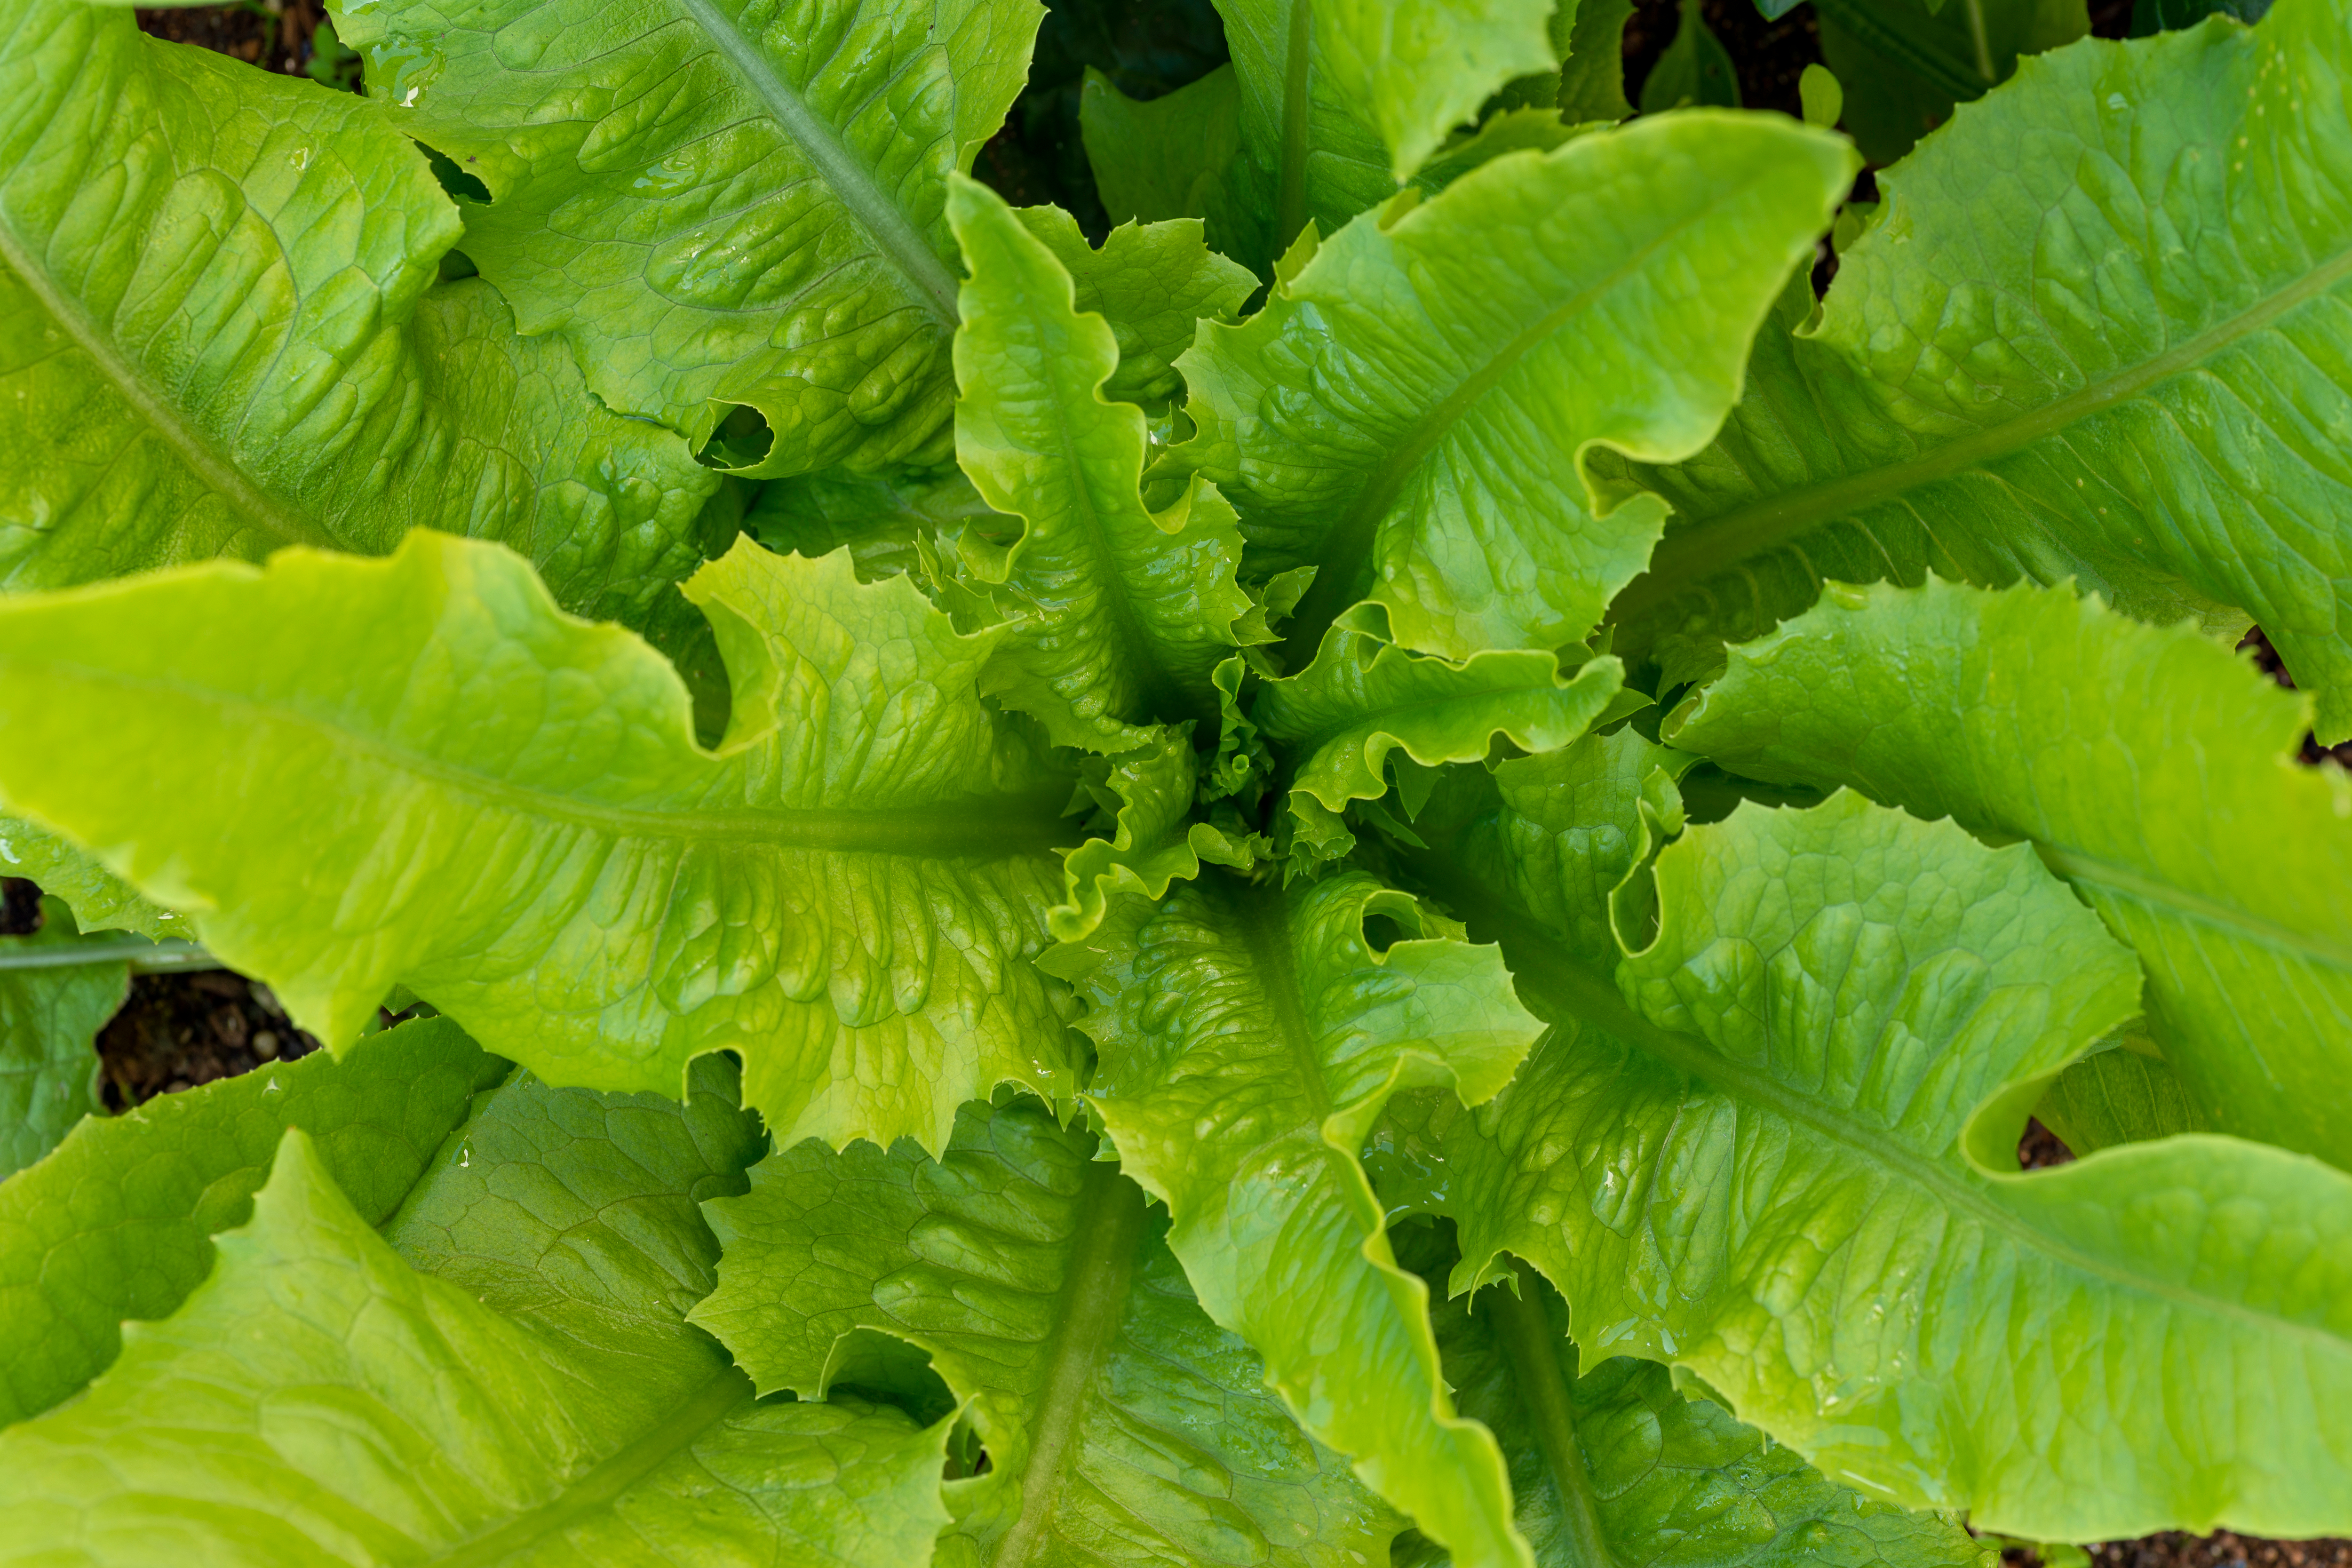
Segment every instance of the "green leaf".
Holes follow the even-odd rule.
[[[841,470],[771,480],[760,487],[742,520],[742,530],[777,552],[819,557],[846,545],[853,552],[861,581],[919,571],[922,545],[942,532],[962,532],[992,540],[1017,535],[1020,520],[1005,517],[991,509],[959,468],[908,468],[865,474]]]
[[[92,941],[80,936],[62,900],[44,899],[42,928],[32,935],[0,937],[0,1180],[34,1163],[57,1144],[85,1114],[104,1115],[94,1037],[120,1007],[128,992],[129,966],[124,957],[80,956]],[[112,954],[118,943],[100,937],[99,951]]]
[[[446,1021],[427,1019],[365,1037],[341,1061],[321,1052],[151,1100],[120,1117],[84,1120],[48,1157],[0,1184],[0,1426],[23,1420],[68,1398],[115,1360],[123,1320],[164,1318],[173,1312],[213,1268],[213,1235],[243,1225],[285,1128],[300,1125],[362,1217],[381,1222],[399,1205],[478,1089],[496,1082],[507,1070]]]
[[[205,943],[237,970],[267,979],[302,1026],[340,1047],[398,982],[551,1081],[676,1093],[691,1058],[722,1048],[743,1056],[747,1098],[785,1139],[911,1136],[943,1144],[957,1104],[1010,1079],[1047,1093],[1066,1091],[1065,997],[1027,963],[1064,889],[1054,849],[1071,788],[1022,733],[983,706],[973,683],[998,634],[960,637],[904,578],[858,584],[846,551],[815,561],[772,555],[746,541],[685,586],[712,617],[735,694],[731,727],[717,755],[693,743],[686,694],[674,670],[630,633],[562,617],[510,552],[418,531],[388,562],[284,552],[261,571],[224,563],[91,589],[0,601],[0,790],[10,805],[91,846],[136,888],[194,916]]]
[[[937,1492],[945,1424],[923,1432],[899,1412],[860,1405],[763,1405],[719,1349],[682,1322],[681,1307],[708,1289],[717,1248],[692,1205],[697,1188],[738,1186],[756,1134],[729,1100],[706,1092],[683,1108],[641,1096],[634,1103],[524,1083],[490,1096],[380,1238],[341,1193],[302,1130],[288,1129],[248,1226],[220,1237],[215,1272],[167,1321],[129,1325],[121,1355],[82,1399],[0,1434],[0,1497],[16,1549],[105,1563],[207,1561],[664,1563],[726,1543],[732,1561],[775,1562],[786,1551],[844,1564],[921,1565],[944,1515]]]
[[[1112,836],[1094,837],[1065,856],[1066,898],[1049,915],[1049,929],[1059,942],[1077,942],[1097,929],[1112,900],[1131,893],[1154,901],[1163,897],[1171,882],[1194,878],[1204,862],[1248,871],[1270,846],[1257,835],[1233,836],[1214,823],[1192,820],[1198,763],[1187,735],[1163,730],[1154,744],[1112,758],[1088,758],[1082,785],[1112,817]]]
[[[1493,1429],[1509,1460],[1519,1527],[1542,1563],[1733,1563],[1768,1568],[1832,1563],[1857,1568],[1989,1568],[1989,1553],[1953,1522],[1892,1509],[1834,1485],[1800,1458],[1709,1399],[1679,1394],[1666,1367],[1629,1358],[1609,1358],[1580,1375],[1576,1348],[1567,1338],[1569,1307],[1539,1276],[1521,1264],[1507,1282],[1435,1306],[1432,1315],[1447,1379],[1462,1409]]]
[[[1305,1436],[1268,1390],[1258,1356],[1204,1316],[1164,1239],[1168,1224],[1115,1164],[1093,1161],[1094,1136],[1060,1128],[1039,1106],[969,1104],[940,1162],[903,1142],[888,1152],[861,1142],[836,1154],[813,1142],[779,1152],[752,1168],[749,1195],[712,1200],[705,1209],[724,1247],[718,1288],[694,1312],[763,1389],[791,1387],[808,1399],[873,1373],[880,1337],[922,1353],[965,1408],[988,1457],[986,1472],[947,1488],[956,1520],[941,1549],[945,1562],[1189,1564],[1238,1561],[1345,1568],[1384,1559],[1399,1521],[1350,1477],[1345,1459]]]
[[[129,10],[57,0],[10,0],[0,66],[0,447],[13,454],[0,498],[0,578],[14,587],[55,586],[222,554],[255,558],[290,542],[381,552],[415,524],[502,540],[531,553],[566,605],[643,624],[698,560],[692,524],[715,479],[674,436],[593,407],[575,369],[555,345],[517,338],[503,303],[478,279],[432,286],[437,259],[459,236],[459,218],[415,148],[389,126],[381,105],[142,36]]]
[[[17,817],[0,815],[0,866],[8,876],[30,879],[68,906],[82,931],[124,930],[157,940],[189,936],[194,928],[175,914],[151,904],[90,857],[61,838]]]
[[[1087,243],[1071,215],[1057,206],[1017,208],[1014,214],[1068,274],[1076,310],[1103,315],[1117,340],[1118,366],[1099,390],[1106,400],[1133,403],[1150,411],[1162,410],[1182,389],[1173,361],[1193,342],[1199,320],[1233,320],[1258,284],[1248,268],[1212,251],[1204,242],[1202,224],[1190,219],[1143,224],[1124,221],[1111,230],[1099,248]],[[1059,296],[1046,285],[1048,303]]]
[[[1695,0],[1682,0],[1678,27],[1673,41],[1655,64],[1643,87],[1641,107],[1645,115],[1691,106],[1736,109],[1741,107],[1737,68],[1727,50],[1706,23]]]
[[[2352,882],[2352,779],[2287,764],[2306,721],[2304,702],[2260,678],[2241,658],[2185,628],[2149,629],[2066,591],[2023,587],[1994,594],[1933,582],[1920,590],[1840,589],[1814,612],[1736,655],[1733,673],[1669,731],[1671,741],[1754,776],[1844,784],[1926,816],[1949,815],[1977,832],[2032,838],[2044,858],[2138,953],[2148,976],[2149,1032],[2215,1127],[2352,1164],[2352,1133],[2336,1110],[2352,1059],[2352,915],[2337,890]]]
[[[1890,0],[1815,0],[1822,54],[1842,82],[1853,86],[1846,103],[1845,125],[1872,163],[1889,163],[1904,156],[1919,138],[1951,118],[1956,105],[1976,99],[2014,73],[2021,57],[2074,42],[2091,31],[2084,0],[1961,0],[1937,6]]]
[[[523,332],[553,334],[572,351],[597,395],[616,410],[667,421],[699,442],[731,402],[758,408],[774,438],[754,472],[790,475],[849,461],[861,468],[943,456],[957,285],[944,210],[946,183],[1000,126],[1024,79],[1041,8],[1034,0],[827,0],[802,8],[753,0],[672,0],[647,10],[617,10],[575,0],[355,0],[338,10],[342,37],[367,55],[367,80],[404,130],[455,158],[494,198],[467,210],[466,252],[512,304]]]
[[[1265,682],[1253,709],[1255,725],[1268,738],[1287,742],[1292,766],[1288,802],[1305,860],[1339,860],[1355,843],[1341,814],[1351,801],[1380,799],[1388,793],[1387,759],[1397,750],[1422,765],[1483,761],[1499,736],[1530,753],[1565,746],[1604,718],[1622,689],[1622,668],[1612,657],[1595,658],[1566,673],[1552,653],[1500,651],[1479,654],[1460,664],[1414,656],[1342,626],[1328,633],[1313,664],[1295,678]]]
[[[2352,1177],[2279,1149],[2207,1135],[2126,1145],[2049,1171],[2017,1173],[2014,1141],[2042,1084],[2138,1005],[2137,966],[2023,844],[1989,850],[1950,823],[1925,824],[1844,794],[1809,812],[1743,806],[1724,823],[1691,829],[1656,862],[1659,936],[1608,980],[1510,901],[1455,877],[1448,898],[1503,934],[1517,981],[1556,1022],[1510,1089],[1443,1138],[1447,1205],[1463,1230],[1462,1289],[1489,1278],[1504,1249],[1534,1263],[1574,1304],[1588,1354],[1632,1353],[1691,1368],[1739,1412],[1833,1476],[1904,1506],[1964,1509],[1978,1527],[2042,1541],[2105,1539],[2170,1527],[2299,1535],[2342,1529],[2352,1493]],[[1440,848],[1423,864],[1441,876],[1454,864]]]
[[[1682,468],[1615,475],[1658,489],[1683,518],[1612,612],[1629,666],[1660,650],[1670,679],[1686,681],[1717,668],[1721,642],[1755,637],[1810,604],[1824,580],[1919,582],[1928,571],[1988,585],[2074,578],[2145,620],[2194,616],[2232,633],[2258,620],[2318,706],[2323,741],[2352,733],[2352,545],[2336,521],[2352,502],[2331,429],[2352,419],[2352,381],[2339,368],[2352,342],[2352,217],[2340,204],[2296,195],[2352,180],[2352,114],[2340,86],[2352,55],[2344,0],[2284,0],[2257,30],[2221,22],[2129,45],[2090,41],[2034,59],[1879,181],[1886,200],[1842,262],[1818,327],[1762,334],[1743,404],[1714,449]],[[1781,320],[1794,329],[1811,304],[1791,299]]]
[[[1634,8],[1633,0],[1575,0],[1569,41],[1555,100],[1563,119],[1570,124],[1622,121],[1634,111],[1623,91],[1622,34]],[[1557,37],[1558,16],[1571,9],[1567,0],[1563,0],[1554,24]]]
[[[1401,185],[1457,126],[1476,120],[1480,107],[1511,79],[1544,69],[1557,61],[1549,33],[1556,0],[1323,0],[1310,8],[1309,102],[1318,89],[1363,113],[1390,153],[1391,176]]]
[[[982,678],[982,689],[1040,720],[1056,743],[1116,753],[1146,743],[1152,722],[1214,723],[1217,710],[1211,672],[1238,645],[1234,627],[1251,604],[1234,579],[1242,547],[1230,508],[1200,481],[1160,514],[1146,510],[1139,489],[1149,445],[1143,411],[1104,395],[1120,360],[1112,328],[1098,315],[1076,310],[1069,272],[1002,200],[973,182],[958,179],[950,196],[950,217],[970,267],[956,342],[958,459],[989,505],[1026,521],[1020,539],[1005,550],[974,540],[959,553],[966,584],[1013,619]]]
[[[2101,1051],[2069,1066],[2051,1085],[2034,1109],[2036,1117],[2077,1156],[2120,1144],[2208,1130],[2210,1124],[2167,1061],[2127,1045]]]
[[[1175,90],[1150,100],[1131,100],[1101,72],[1088,68],[1082,89],[1080,118],[1083,144],[1106,212],[1114,223],[1152,225],[1185,217],[1203,220],[1205,242],[1216,251],[1258,268],[1274,253],[1269,213],[1252,205],[1242,153],[1241,88],[1234,68],[1228,64]]]
[[[1355,1155],[1385,1101],[1398,1088],[1447,1085],[1475,1104],[1508,1080],[1538,1027],[1515,999],[1496,952],[1460,942],[1452,925],[1356,872],[1287,890],[1212,872],[1160,900],[1123,900],[1085,945],[1057,949],[1051,962],[1076,980],[1091,1009],[1082,1025],[1100,1055],[1090,1098],[1129,1176],[1171,1206],[1170,1243],[1210,1317],[1253,1344],[1265,1359],[1267,1377],[1309,1435],[1356,1458],[1356,1474],[1468,1563],[1533,1563],[1510,1524],[1510,1497],[1500,1454],[1485,1430],[1454,1415],[1440,1376],[1421,1282],[1391,1260],[1380,1208]],[[1380,952],[1366,940],[1372,920],[1404,935]]]
[[[1236,506],[1259,569],[1321,568],[1291,627],[1291,665],[1297,668],[1348,604],[1366,595],[1385,606],[1399,645],[1459,660],[1487,648],[1552,647],[1582,637],[1616,588],[1640,570],[1664,517],[1655,498],[1597,489],[1585,474],[1584,455],[1603,442],[1631,453],[1685,454],[1703,447],[1736,398],[1748,343],[1783,278],[1810,249],[1851,175],[1851,152],[1831,134],[1761,119],[1692,113],[1577,138],[1549,153],[1499,158],[1415,206],[1407,199],[1333,236],[1239,328],[1211,326],[1181,362],[1200,436],[1174,454],[1217,482]]]

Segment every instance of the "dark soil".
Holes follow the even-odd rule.
[[[2076,1156],[2059,1138],[2037,1120],[2030,1118],[2018,1146],[2018,1157],[2021,1168],[2027,1170],[2043,1169],[2072,1163]]]
[[[227,6],[137,10],[140,29],[154,37],[214,50],[281,74],[306,76],[314,54],[314,39],[323,11],[316,0],[283,0],[282,9],[273,11],[257,3]]]
[[[103,1093],[109,1109],[118,1112],[151,1098],[249,1071],[268,1061],[296,1058],[318,1048],[318,1040],[293,1026],[268,989],[227,970],[134,976],[126,1004],[100,1034],[97,1044],[104,1072]]]
[[[0,879],[0,936],[28,935],[38,930],[42,921],[39,888],[25,879]]]
[[[2134,1541],[2094,1544],[2088,1550],[2098,1568],[2352,1568],[2352,1541],[2335,1539],[2287,1542],[2242,1537],[2226,1531],[2204,1538],[2171,1531]]]

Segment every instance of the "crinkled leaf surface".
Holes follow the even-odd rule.
[[[1743,806],[1724,823],[1691,829],[1656,862],[1659,936],[1607,979],[1510,902],[1458,878],[1448,894],[1503,934],[1517,982],[1556,1022],[1509,1089],[1439,1142],[1465,1258],[1457,1286],[1487,1277],[1499,1249],[1532,1261],[1574,1302],[1589,1354],[1631,1352],[1692,1367],[1739,1411],[1840,1480],[1906,1506],[1964,1508],[1978,1526],[2040,1540],[2102,1539],[2172,1527],[2305,1534],[2343,1528],[2351,1499],[2352,1178],[2281,1149],[2206,1135],[2126,1145],[2052,1170],[2017,1173],[2014,1139],[2042,1083],[2138,1006],[2131,957],[2021,844],[1989,850],[1949,823],[1925,824],[1846,794],[1810,812]]]
[[[761,1403],[720,1349],[682,1321],[682,1310],[709,1289],[717,1247],[694,1207],[698,1194],[739,1189],[758,1133],[722,1089],[732,1070],[711,1062],[688,1103],[552,1089],[525,1079],[483,1096],[379,1237],[344,1196],[302,1130],[287,1130],[250,1224],[220,1238],[215,1272],[163,1322],[130,1324],[121,1355],[84,1398],[0,1434],[0,1495],[11,1524],[0,1558],[114,1563],[421,1562],[517,1564],[824,1562],[891,1568],[924,1563],[942,1517],[937,1480],[945,1426],[925,1432],[894,1409]]]
[[[990,506],[1025,521],[1020,539],[1003,552],[975,540],[961,552],[975,592],[990,595],[1011,617],[982,682],[1012,707],[1036,716],[1057,743],[1108,752],[1129,751],[1150,740],[1144,726],[1157,721],[1213,723],[1217,710],[1210,673],[1238,645],[1234,626],[1251,607],[1234,577],[1243,547],[1229,507],[1200,482],[1161,513],[1146,509],[1139,488],[1149,444],[1143,411],[1103,395],[1120,357],[1111,327],[1098,315],[1074,308],[1070,274],[1003,201],[972,181],[956,181],[949,212],[969,267],[956,346],[958,460]]]
[[[1568,1305],[1536,1273],[1521,1265],[1508,1281],[1433,1307],[1433,1321],[1446,1377],[1462,1409],[1494,1430],[1510,1463],[1518,1524],[1542,1563],[1606,1565],[1670,1562],[1681,1568],[1735,1563],[1762,1568],[1828,1563],[1853,1568],[1981,1568],[1988,1553],[1954,1523],[1861,1499],[1710,1400],[1678,1393],[1667,1368],[1630,1358],[1609,1359],[1580,1375],[1576,1348],[1567,1340]]]
[[[1247,870],[1268,847],[1263,837],[1192,818],[1200,763],[1184,732],[1162,729],[1152,744],[1112,758],[1087,758],[1081,786],[1111,818],[1109,837],[1097,834],[1065,856],[1066,901],[1050,912],[1049,926],[1058,942],[1076,942],[1097,929],[1113,900],[1132,893],[1154,901],[1164,896],[1171,881],[1192,879],[1204,862]]]
[[[966,1406],[991,1463],[985,1474],[948,1487],[957,1522],[941,1543],[941,1563],[1012,1565],[1250,1562],[1348,1568],[1384,1558],[1398,1521],[1351,1477],[1345,1459],[1305,1436],[1266,1386],[1259,1357],[1203,1314],[1165,1241],[1166,1221],[1112,1163],[1094,1161],[1094,1136],[1063,1129],[1032,1101],[964,1107],[954,1141],[937,1163],[904,1142],[889,1152],[861,1142],[836,1154],[814,1142],[777,1152],[753,1168],[748,1195],[712,1200],[705,1209],[724,1247],[718,1288],[691,1316],[719,1337],[762,1388],[788,1386],[811,1398],[865,1372],[866,1337],[886,1336],[921,1352]]]
[[[949,414],[949,342],[957,312],[953,247],[944,219],[945,182],[1002,123],[1025,73],[1040,8],[1034,0],[679,0],[618,9],[578,0],[361,0],[340,8],[341,37],[365,52],[370,89],[393,106],[398,125],[458,161],[495,198],[467,212],[467,253],[511,303],[525,333],[552,333],[572,348],[597,395],[616,410],[664,419],[698,439],[713,428],[716,400],[758,407],[774,436],[758,471],[789,475],[852,460],[863,468],[939,451]]]
[[[1069,275],[1076,310],[1102,314],[1113,332],[1118,347],[1118,366],[1100,389],[1104,398],[1159,409],[1182,390],[1172,362],[1193,342],[1197,322],[1203,319],[1231,320],[1258,285],[1246,268],[1208,248],[1201,222],[1189,218],[1150,223],[1121,222],[1097,247],[1088,244],[1070,215],[1057,206],[1017,208],[1016,216]]]
[[[1822,579],[1919,581],[1927,571],[1986,584],[2073,576],[2143,618],[2262,624],[2302,686],[2317,695],[2322,739],[2352,734],[2352,539],[2340,523],[2352,500],[2340,431],[2352,416],[2352,16],[2342,0],[2284,0],[2257,29],[2225,20],[2129,44],[2088,41],[2025,61],[2014,80],[1969,106],[1880,182],[1886,199],[1871,228],[1845,252],[1821,322],[1790,341],[1765,332],[1742,407],[1714,449],[1679,470],[1643,473],[1683,518],[1616,609],[1627,658],[1661,649],[1673,679],[1709,673],[1720,641],[1754,637],[1811,603]]]
[[[1360,873],[1341,874],[1290,890],[1212,871],[1159,902],[1124,899],[1082,947],[1057,949],[1052,962],[1076,978],[1091,1009],[1081,1024],[1100,1049],[1091,1098],[1130,1177],[1171,1206],[1170,1242],[1211,1318],[1257,1347],[1270,1380],[1309,1434],[1356,1458],[1356,1473],[1467,1563],[1532,1563],[1512,1524],[1502,1456],[1484,1429],[1455,1415],[1439,1374],[1422,1283],[1391,1259],[1380,1206],[1356,1158],[1370,1123],[1397,1088],[1443,1085],[1480,1102],[1507,1082],[1539,1026],[1517,1003],[1496,952],[1459,942],[1452,926]],[[1375,952],[1365,931],[1376,917],[1407,937]]]
[[[302,1126],[320,1157],[362,1218],[381,1222],[397,1208],[451,1130],[465,1119],[472,1094],[497,1082],[507,1069],[446,1021],[429,1019],[364,1038],[341,1061],[322,1052],[150,1100],[118,1116],[82,1121],[47,1158],[0,1184],[0,1426],[28,1418],[70,1395],[115,1360],[123,1320],[168,1317],[212,1269],[215,1234],[244,1224],[285,1128]]]
[[[2138,954],[2148,979],[2149,1031],[2217,1128],[2352,1163],[2352,1131],[2336,1110],[2352,1066],[2352,913],[2340,891],[2352,884],[2352,779],[2292,764],[2305,710],[2228,650],[2184,628],[2149,629],[2066,591],[2021,587],[1996,594],[1934,582],[1920,589],[1840,590],[1811,614],[1737,653],[1732,672],[1670,736],[1743,773],[1849,784],[1923,816],[1950,815],[1976,831],[2028,837]]]
[[[433,286],[436,259],[459,235],[459,218],[415,148],[388,124],[379,105],[142,36],[127,10],[58,0],[9,0],[0,54],[0,446],[12,454],[0,498],[0,580],[18,587],[64,584],[218,554],[255,557],[291,542],[382,552],[416,523],[503,541],[534,556],[565,605],[642,624],[698,559],[692,524],[715,479],[674,436],[594,407],[576,370],[555,346],[517,338],[503,303],[477,279]]]
[[[10,805],[91,845],[133,884],[194,915],[205,942],[240,970],[267,979],[306,1028],[340,1046],[395,981],[407,984],[488,1045],[554,1080],[676,1093],[689,1058],[722,1047],[743,1055],[747,1094],[782,1136],[947,1138],[956,1104],[1010,1079],[1049,1092],[1065,1086],[1062,994],[1029,963],[1063,884],[1054,855],[1071,784],[978,696],[973,680],[994,638],[960,637],[904,578],[861,585],[845,551],[817,561],[772,555],[746,541],[687,585],[713,619],[732,675],[735,717],[719,754],[696,746],[677,674],[631,633],[563,617],[510,552],[419,531],[387,562],[288,551],[261,571],[227,563],[0,605],[0,790]]]
[[[1355,840],[1339,816],[1352,800],[1377,800],[1388,793],[1387,758],[1397,750],[1422,765],[1484,761],[1497,736],[1530,752],[1550,752],[1578,738],[1601,718],[1622,689],[1622,668],[1612,657],[1595,658],[1565,675],[1550,652],[1495,650],[1459,663],[1415,656],[1342,626],[1328,633],[1313,664],[1296,677],[1265,682],[1254,706],[1255,723],[1266,738],[1286,742],[1294,763],[1288,804],[1299,834],[1297,852],[1311,859],[1343,857]]]
[[[1331,237],[1241,327],[1210,327],[1182,362],[1200,435],[1176,455],[1216,481],[1238,508],[1258,567],[1320,566],[1291,630],[1295,668],[1349,602],[1366,595],[1385,606],[1398,644],[1460,660],[1486,648],[1551,647],[1580,637],[1647,557],[1664,514],[1654,498],[1602,496],[1587,479],[1585,454],[1602,442],[1633,454],[1694,454],[1708,440],[1737,397],[1748,343],[1788,271],[1811,247],[1851,176],[1852,153],[1838,138],[1783,122],[1692,113],[1576,139],[1550,153],[1498,157],[1416,206],[1403,201]]]
[[[1286,247],[1310,217],[1328,233],[1391,195],[1448,134],[1508,80],[1554,65],[1547,27],[1553,7],[1547,0],[1224,0],[1219,7],[1234,63],[1246,189],[1252,205],[1273,214],[1272,246]]]
[[[121,938],[82,938],[61,900],[45,899],[43,928],[30,935],[0,937],[0,1179],[31,1163],[56,1145],[86,1113],[103,1114],[94,1037],[121,1005],[128,991],[128,960],[120,953]]]

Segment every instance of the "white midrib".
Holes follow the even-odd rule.
[[[36,260],[11,222],[0,215],[0,258],[136,413],[159,436],[198,479],[226,500],[240,518],[275,535],[279,542],[336,548],[338,542],[327,531],[310,522],[268,493],[229,458],[216,450],[186,422],[177,406],[119,351],[75,298],[66,292]]]
[[[742,80],[767,107],[832,192],[873,239],[877,248],[911,284],[927,310],[950,328],[958,321],[958,282],[950,270],[930,248],[905,214],[882,192],[872,174],[846,147],[835,127],[823,120],[713,0],[677,0],[680,9],[711,39]]]

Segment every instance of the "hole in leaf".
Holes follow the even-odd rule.
[[[478,276],[478,268],[466,254],[459,250],[452,249],[443,254],[437,265],[437,280],[445,282]]]
[[[425,155],[431,170],[445,192],[454,200],[468,201],[481,205],[488,205],[494,200],[485,183],[448,156],[422,142],[416,145]]]
[[[1363,922],[1364,941],[1375,953],[1384,953],[1398,942],[1406,940],[1413,934],[1393,918],[1384,913],[1374,912],[1365,915]]]
[[[764,416],[756,407],[733,404],[719,423],[713,435],[697,458],[706,466],[725,468],[749,468],[765,458],[773,443],[773,434]]]

